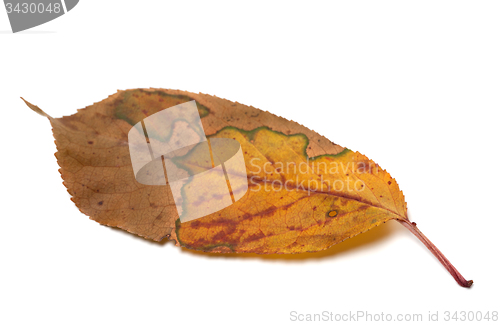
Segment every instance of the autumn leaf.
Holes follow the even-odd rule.
[[[30,108],[49,119],[52,126],[57,148],[56,156],[64,183],[77,207],[92,219],[104,225],[120,228],[156,242],[168,237],[178,245],[191,249],[217,253],[253,253],[264,254],[313,252],[323,250],[390,220],[397,220],[421,240],[446,268],[461,286],[470,287],[473,281],[466,281],[437,248],[408,219],[406,203],[403,194],[394,178],[366,156],[342,147],[297,123],[258,109],[212,96],[176,90],[158,89],[136,89],[119,92],[100,102],[80,110],[72,116],[53,118],[36,106],[25,101]],[[234,139],[239,145],[245,161],[244,182],[230,188],[233,203],[225,208],[193,220],[181,222],[176,204],[177,193],[169,186],[147,185],[137,181],[132,164],[128,134],[135,125],[140,125],[144,119],[167,108],[195,100],[198,113],[209,144],[224,139]],[[198,145],[172,160],[179,169],[195,173],[215,167],[218,163],[203,167],[210,159],[201,160],[203,147]],[[181,189],[184,201],[197,197],[202,180],[195,180]],[[158,127],[147,135],[149,143],[154,143]],[[184,205],[182,213],[195,209],[195,205]],[[164,185],[174,184],[171,178],[166,178]],[[220,154],[213,145],[212,156]]]

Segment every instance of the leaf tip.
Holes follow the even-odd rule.
[[[25,103],[27,106],[37,113],[50,119],[52,119],[52,117],[46,113],[41,109],[37,106],[32,104],[26,100],[22,97],[20,97]]]

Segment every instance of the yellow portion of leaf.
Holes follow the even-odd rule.
[[[309,140],[303,135],[287,135],[264,128],[249,132],[239,130],[235,128],[225,128],[212,137],[230,138],[235,139],[241,144],[245,157],[249,186],[247,194],[234,204],[220,211],[199,219],[183,223],[177,222],[177,237],[181,244],[189,248],[213,252],[264,253],[296,253],[318,251],[361,233],[390,219],[406,219],[406,206],[403,195],[393,178],[372,161],[360,154],[347,150],[337,155],[325,155],[312,160],[304,153]],[[191,167],[197,162],[187,160],[182,163]]]

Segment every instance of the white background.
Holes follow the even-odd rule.
[[[0,8],[0,107],[2,119],[0,250],[0,324],[289,324],[291,310],[301,314],[331,312],[340,314],[361,311],[377,314],[423,314],[424,323],[430,310],[444,320],[445,311],[500,312],[498,186],[499,182],[498,121],[500,78],[500,4],[495,1],[396,1],[270,2],[112,1],[85,0],[63,17],[24,32],[12,35],[6,12]],[[158,244],[98,224],[77,210],[62,183],[54,155],[55,149],[49,121],[33,112],[18,98],[22,96],[55,117],[69,115],[124,88],[159,87],[207,93],[257,107],[298,122],[344,146],[367,155],[391,173],[405,193],[411,219],[437,245],[464,276],[476,282],[471,289],[462,288],[412,234],[393,221],[322,252],[294,256],[264,257],[253,255],[242,257],[212,256],[175,247],[172,243]]]

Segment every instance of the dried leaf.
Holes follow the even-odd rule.
[[[119,92],[98,103],[80,110],[75,115],[58,118],[52,118],[36,106],[26,102],[29,107],[50,120],[58,151],[56,155],[64,183],[80,211],[101,224],[116,227],[158,242],[167,237],[186,248],[219,253],[299,253],[320,251],[390,220],[397,220],[410,230],[426,245],[462,286],[470,286],[473,282],[465,280],[436,247],[408,219],[406,203],[395,179],[366,156],[342,147],[297,123],[258,109],[209,95],[162,89],[136,89]],[[144,185],[137,181],[132,166],[128,135],[133,126],[150,116],[167,108],[192,100],[196,101],[203,128],[210,142],[220,138],[233,139],[240,144],[245,162],[248,185],[246,192],[236,187],[231,189],[233,196],[241,192],[241,197],[228,207],[195,220],[180,222],[173,194],[169,186]],[[175,161],[180,168],[191,170],[201,167],[197,146]]]

